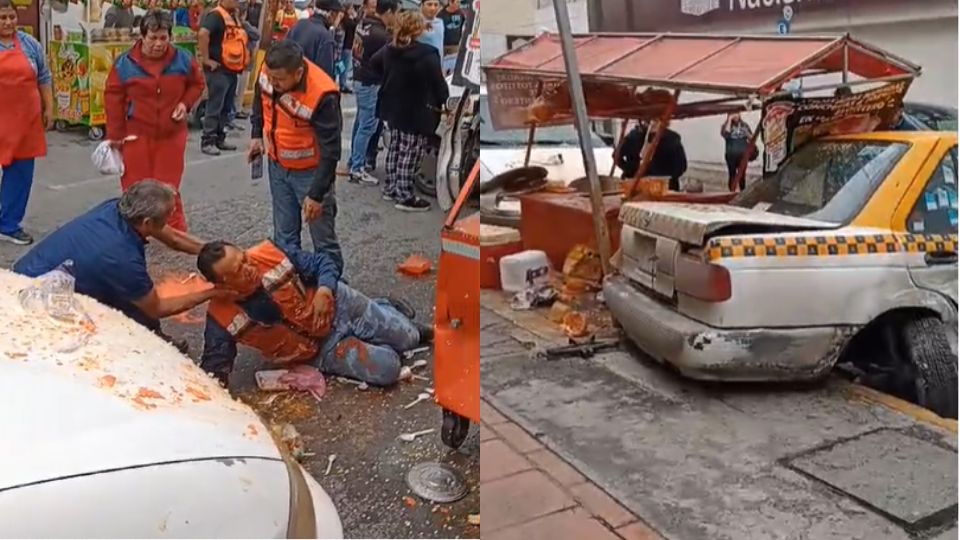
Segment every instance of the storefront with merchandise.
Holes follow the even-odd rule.
[[[104,136],[103,126],[106,122],[103,97],[108,75],[115,59],[133,45],[139,37],[139,29],[136,24],[131,28],[103,28],[104,15],[112,4],[71,0],[70,2],[54,2],[50,11],[50,30],[46,45],[54,81],[53,87],[57,129],[62,130],[75,126],[86,126],[90,138],[97,141]],[[186,0],[154,0],[134,4],[134,17],[142,16],[148,9],[157,8],[173,11],[191,9]],[[173,41],[177,46],[194,53],[196,48],[196,33],[190,26],[174,26]]]

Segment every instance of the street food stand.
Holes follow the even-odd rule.
[[[139,28],[103,28],[103,19],[109,4],[100,5],[94,2],[71,3],[54,3],[50,19],[52,30],[48,36],[47,48],[52,75],[56,128],[63,131],[73,126],[83,126],[87,128],[89,137],[94,140],[103,139],[106,114],[104,104],[104,91],[109,73],[117,56],[128,50],[139,38]],[[175,26],[173,30],[173,41],[175,45],[194,54],[196,50],[196,33],[189,27]],[[164,8],[183,7],[179,3],[168,5],[164,2],[153,2],[153,6]],[[146,4],[139,9],[145,12]]]
[[[480,164],[476,162],[452,209],[446,218],[441,234],[441,251],[436,289],[434,353],[435,361],[434,372],[436,401],[443,411],[441,435],[443,442],[451,448],[458,448],[467,436],[471,422],[480,423],[480,321],[479,308],[480,256],[480,217],[478,211],[462,219],[460,215],[478,181]]]
[[[655,151],[671,120],[721,115],[733,112],[763,110],[764,116],[738,169],[738,178],[745,174],[749,155],[757,146],[759,136],[763,134],[765,172],[773,170],[790,154],[793,133],[787,117],[798,108],[790,102],[798,93],[789,85],[799,83],[803,93],[881,84],[892,89],[890,96],[898,106],[884,108],[884,103],[865,102],[860,93],[852,95],[843,107],[830,110],[834,117],[815,121],[831,123],[831,128],[820,135],[881,129],[890,119],[887,110],[898,109],[910,81],[920,73],[920,67],[852,37],[673,34],[588,34],[571,36],[574,66],[581,73],[583,92],[572,91],[569,58],[565,58],[561,36],[545,33],[518,49],[503,54],[484,67],[494,129],[529,128],[531,142],[538,125],[571,124],[579,108],[590,119],[642,120],[650,122],[649,141],[644,145],[640,167],[632,181],[622,183],[622,195],[613,195],[613,205],[635,199],[699,202],[724,202],[713,194],[711,201],[703,201],[705,194],[666,192],[663,180],[646,178]],[[598,229],[612,209],[604,202],[599,183],[590,182],[594,198],[589,208],[583,202],[581,193],[521,196],[521,225],[525,249],[543,249],[527,230],[538,229],[542,238],[564,236],[557,226]],[[561,223],[524,223],[525,217],[545,214],[526,207],[541,204],[579,208],[580,219],[566,219]],[[692,101],[680,101],[684,93],[696,95]],[[571,204],[563,199],[580,198],[580,204]],[[603,253],[604,241],[593,243]],[[565,244],[551,249],[568,249],[574,246]],[[875,123],[873,116],[885,116]]]

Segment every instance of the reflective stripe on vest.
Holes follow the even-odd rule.
[[[272,291],[278,286],[283,284],[292,274],[294,270],[292,263],[289,259],[284,258],[280,263],[265,273],[261,281],[262,286],[268,291]]]
[[[303,91],[277,92],[272,85],[267,74],[267,66],[264,65],[258,79],[261,95],[264,124],[264,137],[267,143],[267,150],[271,158],[286,170],[308,170],[316,168],[320,162],[320,151],[311,121],[318,105],[326,95],[338,92],[338,86],[323,70],[305,59],[304,87]]]
[[[227,327],[227,331],[235,338],[250,326],[251,322],[250,318],[241,310],[233,319]]]

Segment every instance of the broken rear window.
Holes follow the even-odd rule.
[[[732,204],[779,214],[839,224],[846,224],[854,218],[907,151],[908,145],[903,143],[876,141],[820,141],[807,144],[785,162],[777,173],[751,185],[734,199]]]

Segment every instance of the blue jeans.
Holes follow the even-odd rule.
[[[340,61],[344,63],[344,67],[338,78],[339,87],[342,89],[352,89],[350,82],[352,80],[353,70],[353,59],[352,50],[348,49],[343,49],[341,54]]]
[[[354,131],[351,143],[351,154],[348,166],[349,171],[358,173],[362,171],[365,164],[371,139],[376,133],[378,125],[378,120],[376,116],[376,109],[379,86],[358,83],[354,89],[357,103],[357,115],[354,125]]]
[[[373,300],[340,281],[336,293],[336,310],[330,333],[323,342],[319,355],[315,362],[320,370],[326,374],[351,378],[379,386],[387,386],[397,382],[401,365],[400,353],[416,348],[420,341],[420,335],[415,325],[385,300]]]
[[[268,171],[273,210],[274,230],[274,242],[279,246],[286,246],[301,249],[302,213],[302,204],[314,180],[316,170],[298,171],[286,170],[273,160],[268,160]],[[323,209],[321,217],[309,223],[308,226],[315,252],[323,252],[333,258],[342,274],[343,260],[335,229],[335,220],[337,212],[335,186],[333,184],[323,200]]]
[[[22,229],[21,223],[25,215],[34,177],[35,159],[15,160],[9,165],[2,168],[2,180],[0,180],[0,233],[10,235],[18,232]]]
[[[456,53],[451,55],[447,55],[442,58],[442,69],[445,74],[453,72],[456,66],[457,57]]]

